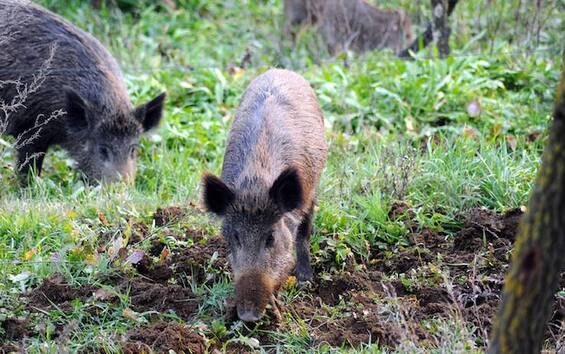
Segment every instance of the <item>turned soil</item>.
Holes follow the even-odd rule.
[[[419,227],[410,208],[402,203],[392,207],[388,217],[404,222],[411,231],[410,245],[385,252],[378,249],[372,250],[368,259],[349,262],[344,271],[327,273],[323,264],[314,264],[318,276],[313,282],[297,290],[297,294],[283,309],[287,316],[302,319],[308,325],[312,345],[355,346],[370,342],[393,348],[404,342],[436,344],[442,339],[437,331],[429,331],[423,324],[432,321],[450,320],[465,324],[479,338],[486,338],[499,302],[503,281],[522,211],[518,209],[501,214],[482,208],[469,210],[462,218],[463,228],[453,237]],[[56,309],[65,312],[72,312],[75,300],[84,303],[115,302],[119,299],[106,289],[112,288],[128,295],[132,311],[149,315],[150,321],[129,331],[122,342],[125,353],[150,352],[166,352],[170,349],[180,352],[201,353],[215,349],[241,353],[249,350],[244,344],[232,343],[226,346],[219,340],[209,340],[200,328],[189,325],[198,314],[202,299],[192,292],[190,283],[209,284],[229,275],[227,244],[222,238],[209,236],[187,228],[185,233],[175,237],[190,242],[190,246],[170,251],[160,241],[153,241],[149,250],[134,266],[136,274],[125,274],[101,281],[104,287],[91,285],[74,286],[66,282],[62,275],[54,274],[24,296],[27,309],[32,313],[44,312]],[[10,318],[1,323],[7,341],[15,344],[35,334],[27,318]],[[155,225],[164,226],[182,219],[184,211],[178,208],[156,210],[154,217]],[[557,301],[551,328],[556,330],[565,313],[564,301]],[[266,320],[264,330],[278,331],[291,330],[287,321],[278,325]],[[273,336],[259,335],[260,344],[275,344]],[[141,239],[148,228],[139,223],[133,230]],[[229,299],[225,311],[230,314]],[[165,320],[163,314],[174,316]],[[13,347],[0,348],[6,352]]]

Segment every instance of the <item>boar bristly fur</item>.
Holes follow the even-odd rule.
[[[30,83],[41,68],[47,73],[39,88],[26,97],[24,105],[9,115],[4,133],[27,143],[16,146],[19,172],[24,178],[33,166],[39,175],[45,153],[54,145],[62,146],[77,163],[78,168],[87,179],[94,181],[114,181],[121,178],[131,180],[135,176],[137,148],[141,134],[157,126],[161,120],[165,94],[160,95],[151,101],[138,107],[132,107],[118,64],[100,42],[61,17],[29,1],[9,0],[0,0],[0,18],[5,18],[0,25],[0,81],[8,82],[18,80],[23,83]],[[0,85],[0,98],[8,102],[19,94],[15,85]],[[41,119],[56,111],[64,111],[65,114],[43,125]],[[45,68],[46,60],[49,65]]]
[[[222,234],[230,244],[230,259],[235,283],[237,311],[240,318],[246,321],[255,321],[263,316],[266,307],[293,269],[300,282],[313,278],[309,257],[309,241],[316,191],[327,156],[327,145],[325,140],[323,118],[317,99],[310,85],[298,74],[284,70],[271,70],[256,78],[245,92],[229,133],[221,178],[206,173],[203,179],[203,199],[206,209],[222,217]]]

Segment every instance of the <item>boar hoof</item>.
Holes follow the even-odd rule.
[[[313,272],[311,268],[296,268],[294,273],[298,281],[298,283],[302,283],[311,282],[313,279]]]

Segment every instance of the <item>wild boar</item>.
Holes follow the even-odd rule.
[[[40,174],[44,157],[50,147],[56,145],[63,147],[77,163],[79,169],[88,180],[112,182],[120,178],[133,180],[136,170],[136,155],[141,134],[157,126],[161,121],[165,92],[147,103],[134,108],[131,103],[117,62],[98,40],[59,16],[29,1],[0,0],[0,18],[6,18],[0,24],[0,63],[0,100],[5,103],[24,98],[24,104],[4,116],[0,111],[0,119],[6,118],[4,133],[17,138],[17,169],[24,178],[33,167]],[[41,120],[57,110],[66,111],[65,115],[49,121]],[[37,79],[41,70],[44,74],[43,81],[38,85]],[[21,88],[35,87],[22,93],[27,96],[22,96]],[[21,85],[14,84],[17,80]]]
[[[293,30],[293,26],[310,25],[314,25],[317,21],[317,15],[319,14],[320,0],[284,0],[283,5],[285,17],[285,29],[284,27],[285,34],[294,37],[295,33]]]
[[[331,55],[335,55],[344,50],[350,49],[359,52],[388,48],[398,54],[412,39],[412,27],[410,19],[402,10],[384,10],[376,8],[363,0],[325,0],[320,18],[320,31]]]
[[[298,281],[309,281],[313,275],[310,263],[309,251],[316,192],[327,157],[327,144],[325,140],[323,117],[315,94],[308,82],[299,75],[290,71],[273,69],[257,77],[246,90],[229,132],[221,178],[206,173],[203,178],[203,201],[207,210],[222,218],[222,235],[227,239],[230,249],[230,258],[235,284],[235,300],[238,317],[245,321],[256,321],[262,317],[269,302],[276,308],[276,294],[293,268]]]

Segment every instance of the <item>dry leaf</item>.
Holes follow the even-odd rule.
[[[140,318],[138,313],[129,308],[125,308],[122,313],[122,315],[126,318],[136,322],[140,322]]]
[[[163,264],[167,261],[166,260],[170,254],[170,249],[169,251],[168,247],[164,247],[161,252],[160,257],[160,263]]]
[[[117,296],[116,295],[102,288],[98,289],[94,292],[94,299],[96,300],[105,301],[113,298]]]
[[[516,138],[512,135],[508,135],[506,136],[506,140],[508,144],[508,146],[513,150],[511,151],[515,151],[517,147],[517,142]]]
[[[142,260],[145,255],[146,254],[142,251],[135,251],[126,259],[125,263],[137,264],[138,263]]]
[[[105,226],[109,226],[109,223],[104,213],[102,212],[98,212],[98,218],[101,223]]]
[[[478,134],[478,132],[475,128],[467,126],[463,128],[462,135],[465,137],[473,139],[477,138]]]
[[[37,249],[35,248],[33,248],[24,253],[24,256],[23,254],[22,258],[24,261],[28,261],[34,257],[37,253]]]

